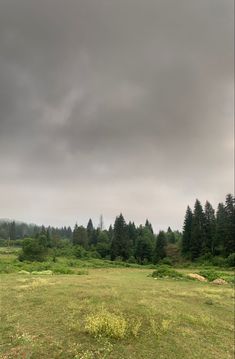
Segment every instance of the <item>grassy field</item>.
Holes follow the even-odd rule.
[[[208,283],[204,283],[187,280],[155,279],[149,276],[153,271],[149,269],[127,268],[88,269],[85,275],[55,275],[47,276],[37,275],[1,274],[1,358],[6,359],[14,358],[41,359],[45,358],[84,359],[107,358],[114,359],[130,358],[144,359],[194,358],[207,359],[233,359],[234,316],[233,307],[234,293],[231,285],[218,286]]]

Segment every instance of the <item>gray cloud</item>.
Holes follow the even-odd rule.
[[[85,223],[89,216],[98,217],[102,211],[108,223],[121,211],[129,218],[141,223],[147,215],[157,229],[170,225],[176,228],[181,228],[186,205],[194,202],[195,198],[208,199],[214,204],[224,199],[226,193],[233,190],[233,3],[229,0],[182,0],[178,1],[170,0],[99,0],[48,0],[1,0],[0,5],[0,132],[1,204],[0,217],[13,217],[26,220],[54,224],[72,224],[77,220]]]

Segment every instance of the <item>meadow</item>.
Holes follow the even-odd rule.
[[[233,359],[234,319],[234,291],[231,283],[219,286],[212,283],[173,278],[151,278],[153,269],[149,267],[112,265],[108,262],[93,260],[68,262],[73,270],[72,274],[40,274],[40,270],[48,270],[49,264],[41,263],[24,264],[25,268],[21,268],[14,253],[5,253],[1,258],[2,268],[9,268],[0,275],[1,285],[1,336],[0,358],[5,359],[52,359],[56,358],[67,359],[144,359],[192,358],[209,359],[215,358],[226,359]],[[61,269],[64,265],[65,259],[51,265]],[[193,271],[189,269],[177,269],[181,274]],[[21,269],[29,270],[32,274],[19,274]],[[233,274],[228,271],[223,274],[229,278]]]

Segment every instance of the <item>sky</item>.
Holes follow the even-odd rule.
[[[121,211],[126,219],[142,224],[148,218],[156,231],[169,227],[181,230],[187,205],[193,207],[196,197],[203,203],[208,199],[214,207],[225,198],[225,194],[233,192],[234,148],[234,67],[234,35],[233,0],[16,0],[0,0],[0,218],[8,218],[41,224],[58,226],[80,224],[86,225],[90,216],[97,225],[101,213],[107,227]]]

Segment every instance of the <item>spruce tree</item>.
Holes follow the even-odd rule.
[[[191,208],[188,206],[186,211],[184,223],[183,227],[182,244],[182,253],[183,255],[187,255],[190,254],[191,250],[192,231],[192,227],[193,215]]]
[[[87,232],[89,247],[92,243],[92,237],[94,229],[93,224],[91,219],[89,219],[86,229],[87,229]]]
[[[74,245],[78,244],[78,240],[79,242],[78,237],[78,227],[77,222],[74,227],[72,239],[73,245]]]
[[[214,248],[214,252],[216,255],[220,254],[224,254],[224,241],[226,229],[226,215],[225,208],[223,203],[219,203],[218,206],[218,208],[216,214],[216,230]]]
[[[205,227],[205,215],[203,211],[203,209],[199,200],[197,199],[195,203],[193,216],[192,227],[191,251],[191,259],[195,259],[201,256],[202,254],[202,250],[205,245],[206,236]]]
[[[147,228],[151,231],[152,235],[154,233],[153,230],[151,223],[147,220],[149,219],[146,219],[145,226]]]
[[[232,253],[235,252],[235,198],[230,194],[229,193],[226,197],[225,206],[225,227],[224,248],[224,254],[227,256]]]
[[[215,212],[211,204],[207,201],[206,200],[205,209],[205,240],[204,244],[203,251],[205,254],[208,253],[214,254],[215,252],[215,246],[216,242],[215,239],[216,231],[216,227]]]
[[[111,260],[113,260],[118,257],[120,257],[124,260],[128,259],[130,255],[130,243],[128,235],[128,229],[123,216],[121,213],[120,216],[116,217],[116,219],[114,225],[113,236],[111,246]]]
[[[176,241],[175,235],[173,231],[172,231],[170,227],[169,226],[166,234],[166,236],[168,243],[174,244]]]

